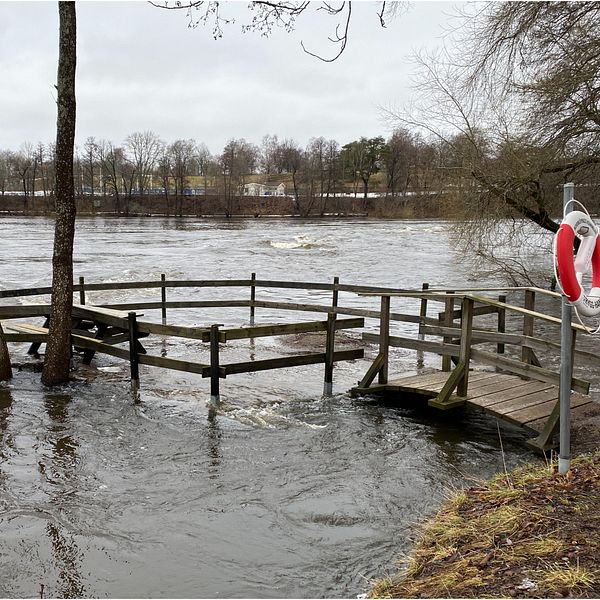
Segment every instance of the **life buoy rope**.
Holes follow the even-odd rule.
[[[565,215],[555,238],[554,247],[555,266],[557,279],[563,293],[574,307],[578,315],[589,316],[595,316],[600,314],[600,238],[597,227],[583,206],[584,211],[575,210]],[[587,294],[582,285],[583,276],[591,270],[592,274],[592,282],[591,289]],[[573,256],[575,236],[579,237],[581,241],[577,254]]]

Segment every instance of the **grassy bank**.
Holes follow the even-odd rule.
[[[508,597],[563,597],[600,598],[600,451],[573,460],[571,472],[560,476],[552,466],[527,466],[456,494],[424,525],[419,542],[402,573],[396,577],[376,582],[371,593],[371,598]]]

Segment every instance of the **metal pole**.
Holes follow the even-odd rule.
[[[560,365],[560,385],[559,390],[560,412],[560,440],[558,470],[562,474],[569,472],[571,460],[570,439],[570,407],[571,385],[573,367],[572,350],[572,309],[565,296],[563,296],[561,310],[561,342]],[[574,194],[574,183],[568,183],[563,185],[563,206],[566,214],[571,211],[572,203],[567,206]]]

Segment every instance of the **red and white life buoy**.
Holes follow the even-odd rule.
[[[588,215],[581,211],[572,211],[566,215],[556,235],[555,256],[559,281],[564,294],[581,315],[588,316],[594,316],[600,314],[600,238],[597,227]],[[591,269],[592,273],[592,286],[590,292],[586,294],[582,285],[582,278]],[[580,237],[581,241],[577,254],[573,256],[575,235]]]

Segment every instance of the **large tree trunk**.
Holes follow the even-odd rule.
[[[48,340],[42,377],[43,384],[52,385],[64,382],[69,379],[71,352],[71,334],[73,291],[73,266],[72,261],[76,211],[74,194],[73,163],[76,114],[75,85],[76,57],[76,13],[75,2],[59,2],[59,54],[57,84],[56,190],[55,196],[56,214],[53,257],[52,292],[52,301]]]

